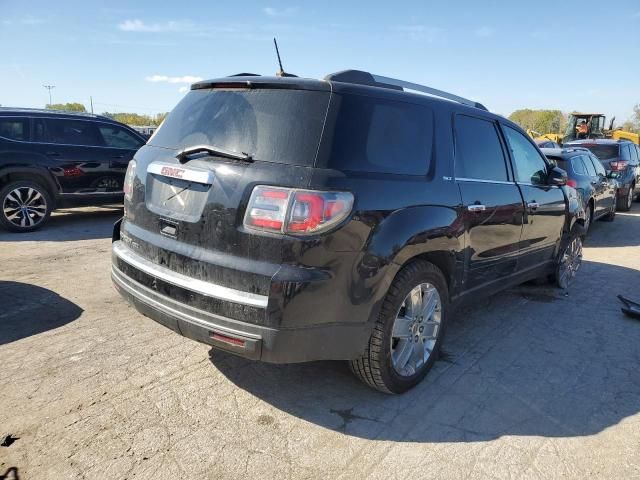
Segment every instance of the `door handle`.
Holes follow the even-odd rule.
[[[468,205],[468,211],[472,212],[476,212],[485,211],[486,209],[485,205],[478,204]]]
[[[49,156],[53,156],[57,157],[62,155],[58,152],[52,151],[50,151],[45,153],[47,154],[45,155]]]
[[[531,202],[527,203],[527,207],[532,210],[535,210],[539,207],[539,203],[535,202]]]
[[[115,155],[111,157],[114,159],[120,159],[124,158],[124,155]]]

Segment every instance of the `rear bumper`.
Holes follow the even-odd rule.
[[[355,358],[361,355],[370,335],[371,329],[368,323],[338,323],[296,328],[275,328],[241,321],[210,312],[163,294],[160,285],[168,283],[178,288],[188,287],[195,294],[209,296],[213,301],[232,304],[240,308],[250,308],[256,310],[271,308],[267,296],[248,293],[186,278],[166,268],[152,264],[138,256],[121,242],[115,241],[112,250],[112,277],[114,285],[121,295],[131,303],[142,314],[186,337],[250,359],[274,363],[293,363],[317,360],[346,360]],[[128,275],[121,268],[124,263],[154,277],[155,281],[143,285]]]

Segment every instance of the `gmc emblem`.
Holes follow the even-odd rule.
[[[163,166],[161,169],[160,174],[164,176],[167,176],[180,179],[182,178],[185,172],[185,170],[184,169],[167,166]]]

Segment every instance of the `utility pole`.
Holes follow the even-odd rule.
[[[91,113],[93,114],[94,113],[93,106],[92,96],[90,96],[90,97]]]
[[[51,91],[54,87],[55,89],[55,85],[43,85],[43,87],[47,89],[49,93],[49,105],[52,105],[52,100]]]

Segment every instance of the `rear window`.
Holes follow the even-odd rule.
[[[252,155],[255,160],[309,166],[313,165],[321,136],[330,96],[328,92],[282,89],[228,90],[217,89],[192,90],[172,111],[150,141],[151,145],[176,149],[203,144]]]
[[[433,138],[433,115],[431,110],[425,106],[381,98],[350,94],[351,95],[335,95],[336,120],[332,129],[334,135],[327,135],[326,140],[329,144],[329,152],[328,167],[343,170],[412,175],[425,175],[429,168]]]
[[[618,149],[618,145],[583,145],[583,144],[578,146],[582,147],[587,148],[593,153],[601,160],[607,160],[619,157]]]

